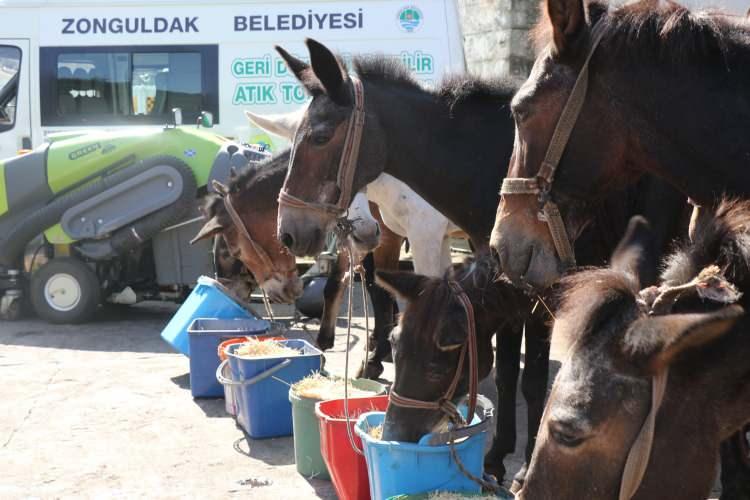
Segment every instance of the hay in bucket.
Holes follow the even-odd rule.
[[[376,440],[382,440],[383,426],[381,423],[380,425],[367,428],[367,434],[371,437]]]
[[[304,378],[296,383],[292,385],[292,391],[296,396],[306,398],[320,400],[339,399],[345,396],[344,391],[345,387],[344,380],[340,378],[334,378],[326,377],[318,372]],[[347,383],[348,387],[348,396],[351,398],[373,396],[376,392],[368,390],[358,389],[352,386],[350,379]]]
[[[241,358],[279,357],[283,357],[296,356],[300,355],[300,351],[286,346],[276,341],[270,340],[260,340],[252,338],[248,338],[248,340],[239,345],[234,352],[235,355]]]

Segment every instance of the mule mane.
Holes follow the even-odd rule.
[[[717,204],[716,209],[702,215],[696,227],[694,240],[665,258],[665,270],[662,275],[662,283],[671,286],[681,285],[689,282],[708,266],[715,264],[723,271],[727,279],[734,284],[744,293],[750,285],[750,200],[724,199]],[[596,334],[602,321],[609,319],[615,314],[630,309],[635,311],[639,292],[637,281],[629,274],[608,268],[601,268],[577,273],[561,281],[563,293],[555,325],[555,337],[560,336],[565,345],[569,346],[576,340]],[[625,337],[628,343],[638,343],[639,337]]]
[[[493,314],[501,313],[511,320],[515,319],[513,313],[522,309],[511,302],[520,295],[509,281],[499,275],[493,259],[488,255],[482,255],[478,257],[468,257],[463,263],[451,265],[440,279],[430,279],[420,295],[419,302],[424,308],[419,316],[425,318],[425,323],[420,325],[419,334],[425,335],[437,332],[445,314],[452,310],[461,311],[460,322],[464,322],[463,311],[449,282],[456,281],[469,297],[476,314],[484,310],[489,311]],[[435,340],[421,338],[420,342]]]
[[[602,331],[599,327],[603,321],[611,319],[616,313],[635,308],[639,290],[637,281],[631,274],[608,268],[602,268],[578,272],[561,280],[561,294],[560,304],[556,312],[554,335],[567,348],[580,339],[584,341]]]
[[[665,268],[662,274],[662,281],[673,286],[687,283],[706,267],[715,263],[724,273],[727,279],[745,292],[750,288],[750,201],[734,199],[721,199],[715,211],[701,215],[695,229],[694,241],[683,246],[665,259]]]
[[[357,74],[365,81],[391,84],[399,88],[420,92],[435,96],[452,110],[458,105],[470,102],[508,104],[518,88],[518,83],[508,79],[485,79],[470,75],[457,75],[445,76],[436,89],[427,88],[414,79],[412,72],[400,61],[392,57],[378,55],[355,57],[352,62]]]
[[[252,199],[253,207],[261,211],[269,210],[277,205],[276,197],[267,193],[277,193],[280,189],[288,168],[290,153],[288,149],[258,164],[250,166],[240,171],[237,176],[231,178],[227,185],[229,192],[233,195],[241,194]],[[207,218],[211,218],[224,209],[221,197],[216,194],[209,194],[202,200],[201,209]]]
[[[624,5],[609,11],[606,3],[599,0],[593,0],[587,4],[590,24],[603,23],[603,39],[616,54],[640,61],[651,59],[661,64],[683,64],[689,61],[702,64],[711,63],[726,63],[732,50],[747,47],[747,24],[744,17],[734,16],[717,11],[693,11],[673,1],[644,0]],[[552,38],[551,24],[545,8],[539,22],[532,31],[532,39],[537,51],[549,44]]]

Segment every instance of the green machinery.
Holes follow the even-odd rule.
[[[53,322],[84,322],[104,299],[127,303],[148,298],[180,300],[199,275],[212,273],[211,243],[187,244],[202,225],[196,203],[197,197],[207,192],[213,178],[225,182],[232,167],[239,169],[268,156],[262,149],[236,143],[202,128],[169,126],[162,129],[124,129],[120,131],[67,133],[50,137],[48,142],[29,153],[0,162],[0,317],[11,319],[18,316],[25,304],[30,304],[39,316]]]

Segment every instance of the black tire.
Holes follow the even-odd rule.
[[[87,321],[93,315],[101,301],[101,288],[96,274],[83,262],[74,258],[64,257],[51,260],[32,275],[30,289],[30,299],[36,314],[40,317],[53,323],[81,323]],[[62,290],[48,290],[56,283],[51,280],[56,280],[64,286]],[[60,298],[57,306],[53,302],[52,291]],[[65,290],[65,285],[69,285],[74,295]]]

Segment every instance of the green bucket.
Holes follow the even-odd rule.
[[[289,397],[292,407],[293,435],[296,468],[299,473],[308,478],[325,479],[330,481],[330,475],[321,454],[319,425],[315,412],[315,404],[321,400],[319,399],[296,396],[290,388]],[[351,387],[362,390],[371,391],[376,395],[385,394],[385,385],[368,379],[354,379]]]

